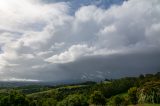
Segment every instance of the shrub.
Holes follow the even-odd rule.
[[[107,106],[127,106],[128,104],[128,103],[127,99],[122,96],[115,96],[111,97],[108,101]]]
[[[103,95],[100,91],[95,91],[92,95],[91,93],[90,99],[91,100],[89,100],[91,104],[100,105],[105,105],[106,101],[105,102],[105,97]]]
[[[145,86],[142,86],[142,87],[138,89],[138,95],[139,99],[138,102],[141,103],[155,103],[159,104],[160,102],[160,82],[148,82],[143,85]]]
[[[65,99],[58,103],[58,106],[88,106],[87,100],[86,99],[83,95],[77,94],[72,94],[74,95],[70,95],[65,98]]]
[[[129,100],[130,100],[132,104],[137,104],[138,100],[137,95],[137,88],[135,87],[133,87],[128,90],[128,94]]]

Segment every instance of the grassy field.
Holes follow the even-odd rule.
[[[49,97],[53,96],[57,93],[60,92],[58,93],[66,92],[63,94],[68,94],[68,95],[76,92],[84,90],[88,88],[88,85],[70,85],[72,86],[68,85],[70,86],[65,86],[57,88],[55,88],[45,91],[38,92],[30,94],[27,94],[27,97],[35,98],[44,97]]]
[[[160,106],[160,104],[140,104],[138,105],[129,105],[132,106]]]

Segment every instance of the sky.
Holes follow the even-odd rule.
[[[119,78],[129,76],[138,76],[139,74],[154,73],[160,71],[160,0],[86,0],[0,0],[0,81],[75,81],[100,80],[107,78]]]

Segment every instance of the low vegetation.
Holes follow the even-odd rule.
[[[0,89],[0,106],[135,106],[133,105],[140,106],[159,106],[160,102],[160,73],[153,74],[140,75],[139,77],[129,77],[118,79],[113,80],[106,79],[105,81],[97,82],[99,83],[89,81],[84,83],[78,84],[59,86],[52,86],[50,87],[34,85],[20,87],[8,88],[4,88],[4,87]]]

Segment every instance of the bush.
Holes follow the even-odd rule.
[[[160,82],[148,82],[143,85],[145,86],[142,86],[142,87],[138,89],[138,95],[139,99],[138,102],[141,103],[154,103],[152,104],[156,103],[159,104],[160,102]]]
[[[29,102],[25,95],[24,95],[19,92],[12,90],[14,91],[11,91],[9,95],[2,98],[0,102],[0,106],[11,106],[9,105],[16,106],[28,106],[29,104]]]
[[[100,105],[105,105],[106,101],[105,102],[105,98],[100,91],[95,91],[92,95],[91,93],[90,99],[91,100],[89,100],[91,104]]]
[[[83,95],[77,94],[73,94],[75,95],[70,95],[60,102],[59,101],[58,106],[89,106],[88,102],[87,104],[87,100]]]
[[[105,84],[101,84],[98,86],[97,87],[98,90],[102,92],[105,97],[105,98],[109,98],[115,95],[125,92],[130,88],[134,86],[134,85],[137,81],[136,78],[126,78],[128,77],[117,80],[114,80],[110,82],[112,83]]]
[[[111,97],[108,101],[107,106],[127,106],[128,104],[128,100],[122,96],[115,96]]]
[[[138,100],[137,95],[137,87],[133,87],[128,90],[128,94],[129,100],[130,100],[132,104],[137,104]]]

